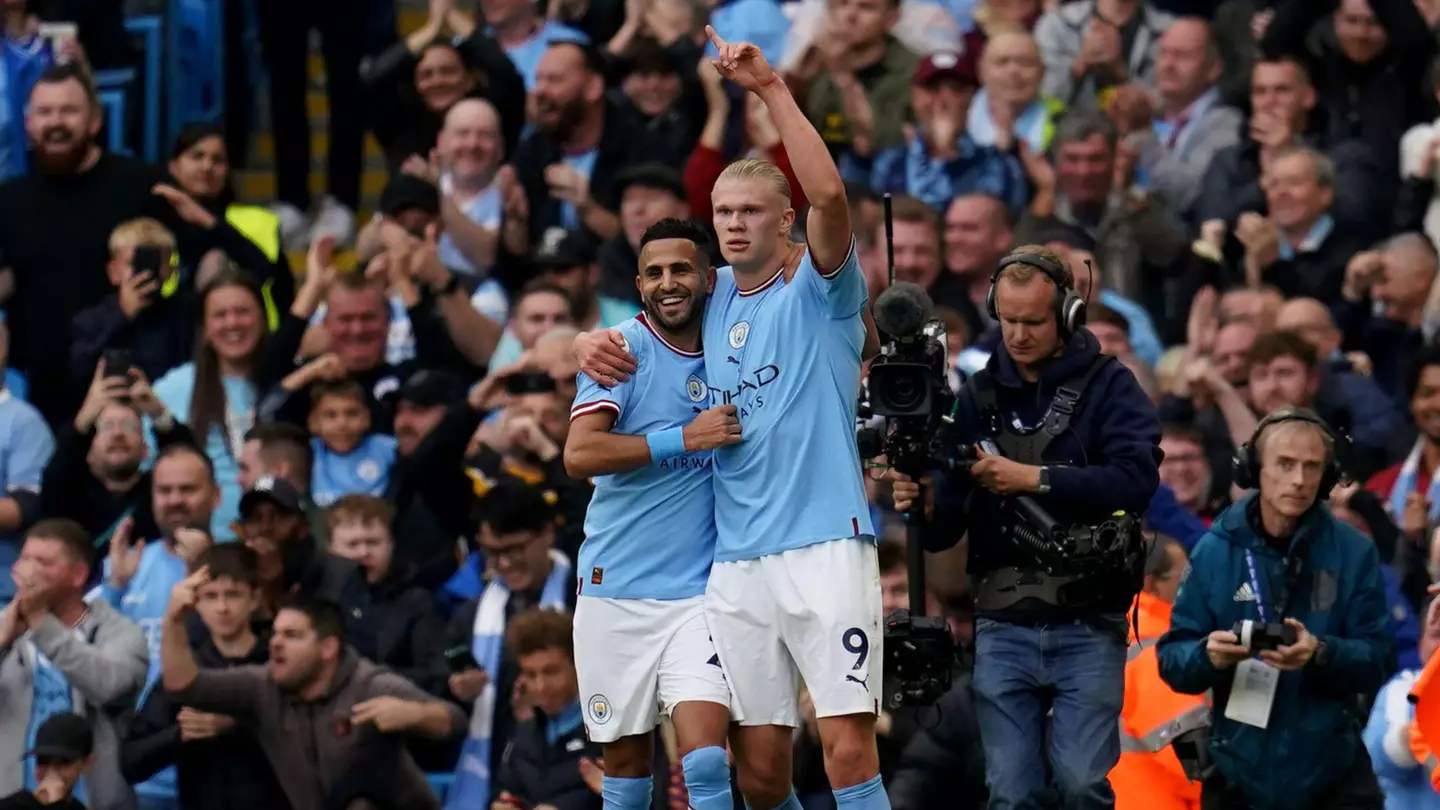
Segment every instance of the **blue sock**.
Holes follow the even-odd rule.
[[[695,810],[732,810],[734,805],[730,788],[730,770],[725,750],[720,747],[712,746],[695,750],[683,757],[682,762],[685,783],[689,798],[689,806]]]
[[[862,783],[834,791],[838,810],[890,810],[891,807],[880,776],[878,775]]]
[[[650,806],[652,797],[653,781],[652,777],[636,778],[621,778],[606,776],[603,779],[602,793],[604,810],[647,810]]]
[[[796,795],[792,790],[791,794],[779,805],[772,810],[804,810]],[[747,801],[746,806],[747,810],[755,810]]]

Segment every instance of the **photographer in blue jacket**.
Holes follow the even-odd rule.
[[[1386,598],[1377,550],[1366,537],[1334,517],[1319,501],[1340,479],[1331,429],[1312,410],[1284,408],[1264,418],[1236,456],[1236,484],[1254,490],[1225,511],[1195,547],[1174,606],[1171,629],[1158,643],[1160,677],[1179,693],[1213,695],[1212,727],[1206,752],[1210,768],[1202,784],[1202,810],[1379,810],[1384,803],[1361,738],[1360,696],[1374,695],[1392,669]]]

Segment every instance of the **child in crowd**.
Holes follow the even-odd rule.
[[[396,457],[396,440],[391,436],[371,433],[371,417],[363,388],[354,379],[319,382],[312,388],[309,427],[314,458],[312,473],[313,501],[324,508],[345,495],[358,493],[382,496],[387,489],[389,471]]]
[[[163,690],[154,690],[132,721],[121,751],[121,772],[131,783],[140,783],[172,765],[176,766],[179,807],[204,806],[202,793],[220,784],[237,793],[235,807],[287,807],[268,760],[254,737],[231,718],[176,705]],[[196,605],[199,623],[189,628],[196,661],[201,668],[221,669],[265,664],[268,659],[269,626],[254,619],[259,600],[258,559],[253,550],[237,542],[210,547],[196,562],[195,568],[209,566],[210,580],[198,590]]]

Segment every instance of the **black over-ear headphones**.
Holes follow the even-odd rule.
[[[1053,304],[1060,341],[1067,342],[1086,322],[1086,301],[1069,285],[1064,281],[1065,271],[1060,265],[1044,256],[1028,253],[1013,253],[1002,259],[990,279],[990,285],[986,301],[987,310],[992,320],[999,321],[996,303],[996,282],[1003,271],[1009,267],[1019,264],[1038,270],[1050,279],[1056,287]]]
[[[1250,439],[1238,449],[1233,460],[1233,476],[1235,484],[1242,489],[1252,489],[1258,487],[1260,475],[1260,460],[1256,446],[1259,439],[1268,428],[1284,422],[1306,422],[1320,427],[1329,438],[1331,448],[1320,484],[1318,499],[1324,499],[1339,481],[1342,473],[1338,458],[1339,437],[1320,416],[1310,409],[1286,407],[1278,410],[1265,417],[1260,421]]]

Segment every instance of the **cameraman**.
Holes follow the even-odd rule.
[[[1171,629],[1157,644],[1161,678],[1179,693],[1213,692],[1212,733],[1206,750],[1214,767],[1202,784],[1201,808],[1311,810],[1382,807],[1383,800],[1361,739],[1358,695],[1373,695],[1391,670],[1387,602],[1375,545],[1317,502],[1339,479],[1334,435],[1312,410],[1286,408],[1268,415],[1236,454],[1236,485],[1256,489],[1223,512],[1193,550],[1188,577],[1183,581],[1173,608]]]
[[[1143,542],[1134,523],[1122,550],[1079,565],[1047,563],[1012,537],[1029,525],[1016,510],[1017,496],[1025,496],[1065,527],[1114,521],[1120,510],[1139,520],[1157,488],[1160,432],[1157,412],[1130,371],[1115,358],[1100,354],[1098,341],[1082,327],[1085,301],[1074,293],[1073,275],[1050,250],[1027,245],[1005,257],[992,277],[988,310],[1001,327],[1002,346],[959,393],[952,452],[962,454],[976,442],[993,441],[1004,457],[980,451],[968,474],[957,472],[933,479],[933,502],[921,538],[931,552],[955,545],[969,525],[969,572],[974,580],[976,622],[975,707],[983,745],[992,807],[1035,807],[1047,790],[1047,712],[1052,712],[1048,765],[1063,806],[1077,810],[1114,807],[1114,796],[1106,777],[1120,757],[1119,718],[1123,700],[1128,613],[1143,578]],[[919,487],[894,471],[896,510],[904,510],[919,497]]]

